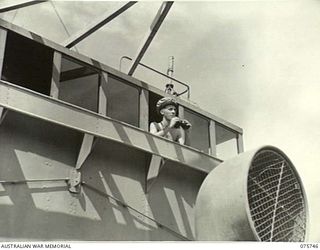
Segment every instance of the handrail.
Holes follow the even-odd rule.
[[[177,94],[177,96],[183,95],[183,94],[187,93],[187,98],[190,99],[190,86],[185,83],[180,81],[165,74],[151,67],[139,62],[138,64],[146,68],[163,76],[178,83],[179,83],[187,88],[186,90],[182,91],[182,92]],[[122,60],[124,59],[128,59],[128,60],[132,61],[133,59],[127,56],[122,56],[120,60],[119,67],[119,71],[121,71]]]

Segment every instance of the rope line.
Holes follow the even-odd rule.
[[[54,1],[50,1],[51,4],[59,20],[68,36],[69,37],[71,37],[71,35],[68,30],[66,26],[58,12],[53,2]],[[74,47],[77,52],[79,52],[76,46]]]

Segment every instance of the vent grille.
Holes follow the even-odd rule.
[[[297,175],[292,166],[283,156],[276,152],[271,150],[261,150],[255,157],[249,170],[248,183],[247,187],[249,206],[252,219],[257,234],[261,241],[292,241],[299,242],[305,240],[306,232],[306,210],[303,192]]]

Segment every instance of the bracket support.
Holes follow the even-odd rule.
[[[149,169],[148,167],[146,179],[145,193],[147,193],[150,191],[151,187],[157,179],[160,172],[165,163],[165,159],[161,157],[156,155],[152,155],[150,162]]]
[[[5,108],[0,106],[0,126],[1,124],[8,112],[9,111]]]
[[[69,174],[68,187],[70,192],[73,193],[77,194],[80,193],[81,189],[81,172],[80,172],[76,169],[72,169]]]

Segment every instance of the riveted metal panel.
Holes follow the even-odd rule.
[[[179,240],[178,238],[166,231],[161,229],[153,222],[147,222],[142,219],[135,213],[129,210],[121,205],[111,201],[90,189],[84,188],[80,196],[73,196],[67,191],[67,187],[63,184],[59,183],[55,183],[51,185],[35,184],[27,186],[23,185],[13,186],[6,186],[6,192],[1,196],[0,203],[0,223],[7,226],[0,228],[0,239],[5,241],[20,240],[34,241],[51,240],[84,241],[95,240],[97,241],[140,240],[138,241],[155,239],[160,240]]]
[[[82,167],[81,171],[83,176],[83,180],[88,184],[93,186],[103,192],[108,193],[129,204],[139,210],[144,210],[144,203],[140,201],[144,194],[145,172],[149,154],[122,144],[106,140],[98,139],[90,155]]]
[[[137,229],[146,231],[146,239],[153,240],[165,239],[163,233],[171,230],[181,235],[180,240],[183,236],[189,239],[194,239],[194,206],[197,193],[200,186],[206,174],[187,168],[173,162],[166,162],[155,182],[147,194],[144,191],[146,183],[146,172],[151,156],[147,153],[128,147],[124,144],[114,143],[110,141],[98,139],[98,140],[92,152],[82,167],[83,180],[89,185],[122,201],[163,225],[158,234],[154,234],[155,227],[159,228],[145,216],[139,215],[136,221],[129,217],[124,217],[117,210],[112,210],[108,216],[113,217],[113,215],[118,222],[125,223],[129,226],[133,223]],[[175,235],[173,232],[169,235]],[[134,234],[134,230],[130,233]],[[89,194],[89,197],[94,194]]]
[[[6,240],[10,239],[23,240],[168,240],[194,239],[193,219],[193,208],[196,195],[205,174],[178,164],[168,161],[160,172],[158,179],[152,187],[149,194],[145,194],[147,166],[150,161],[150,154],[123,144],[99,138],[96,143],[91,153],[80,169],[83,179],[82,192],[76,195],[69,193],[66,181],[44,181],[33,183],[26,182],[18,184],[8,183],[0,185],[0,223],[9,226],[0,228],[0,238]],[[63,178],[68,177],[69,170],[74,168],[82,138],[82,134],[74,130],[15,112],[9,111],[8,115],[0,129],[0,153],[1,165],[0,172],[1,180],[21,180]],[[109,195],[121,201],[121,204],[107,197]],[[129,209],[124,203],[137,210]]]
[[[0,128],[0,157],[1,161],[0,176],[0,181],[42,179],[40,182],[15,184],[10,183],[0,184],[0,223],[7,226],[0,228],[0,240],[13,240],[148,240],[152,239],[163,240],[180,240],[174,234],[162,229],[154,222],[89,188],[83,185],[81,194],[74,195],[69,192],[65,181],[44,181],[47,179],[68,177],[69,170],[74,167],[81,140],[81,134],[73,130],[10,111],[7,118]],[[146,165],[148,154],[123,145],[99,139],[94,151],[82,167],[83,180],[101,191],[112,195],[140,211],[145,213],[146,199],[143,188]]]
[[[200,187],[206,175],[206,174],[200,172],[193,169],[187,169],[180,165],[170,161],[166,161],[159,174],[148,193],[148,205],[147,207],[149,215],[164,224],[168,226],[177,232],[191,240],[195,240],[195,230],[194,226],[195,224],[194,217],[195,219],[194,209],[196,198]]]
[[[82,133],[60,126],[14,112],[8,111],[7,115],[0,127],[0,157],[1,161],[0,176],[0,180],[17,180],[32,179],[55,178],[62,178],[68,176],[68,171],[75,166],[78,152],[80,148]]]

